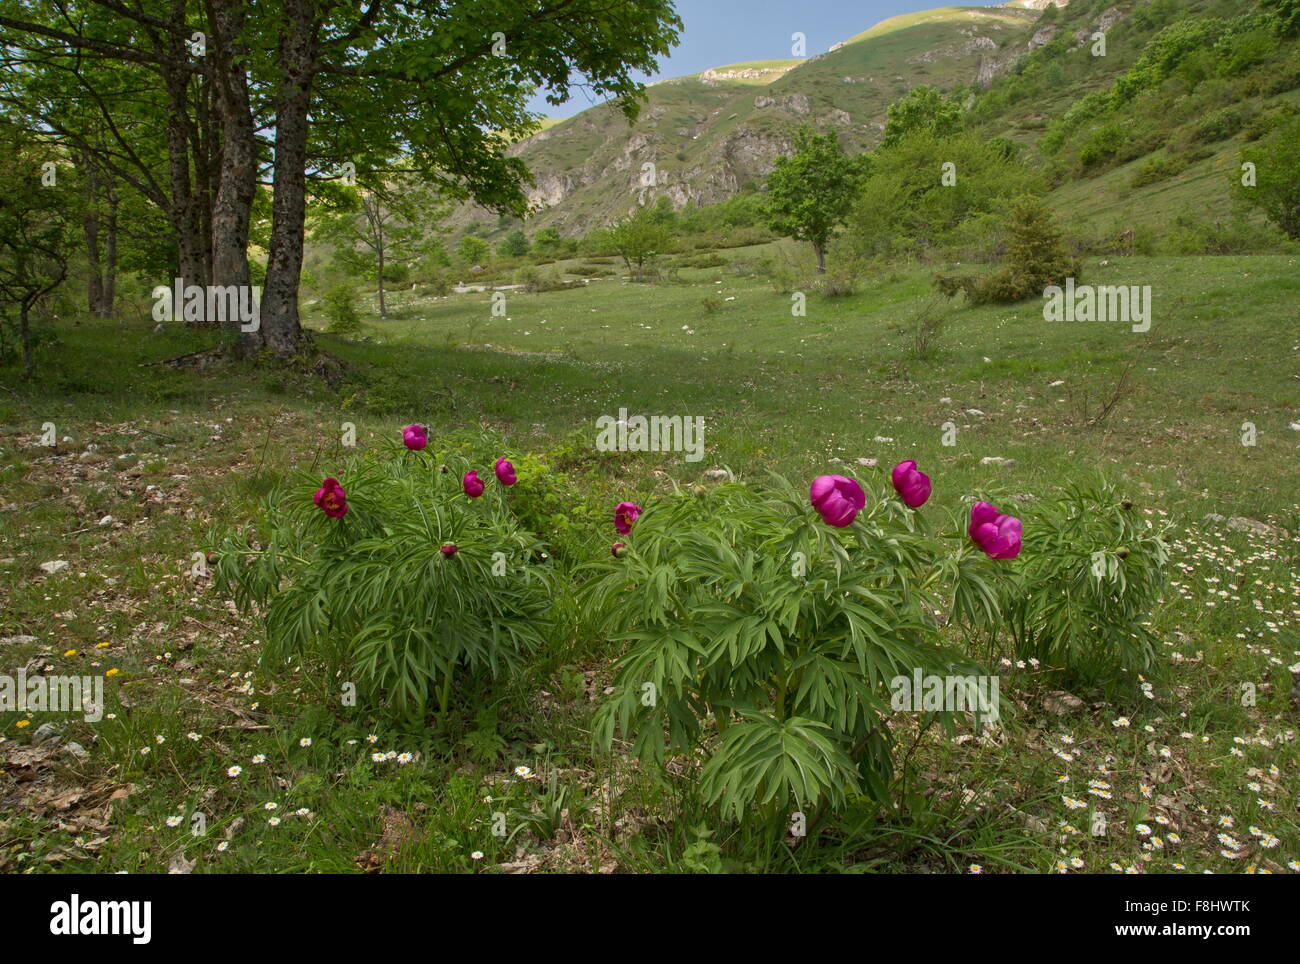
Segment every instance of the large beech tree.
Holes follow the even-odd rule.
[[[177,234],[181,272],[216,285],[248,283],[247,243],[259,180],[269,162],[272,204],[267,270],[259,330],[239,335],[241,349],[292,356],[304,343],[297,305],[307,200],[314,181],[338,178],[345,165],[373,173],[400,155],[449,198],[464,198],[515,216],[526,212],[527,169],[505,149],[533,125],[525,104],[533,88],[546,88],[553,103],[565,99],[576,76],[596,94],[614,96],[630,118],[636,115],[637,71],[651,72],[676,38],[681,23],[666,0],[246,0],[0,0],[0,49],[21,54],[21,68],[5,80],[7,102],[23,99],[12,90],[33,76],[67,75],[74,60],[95,65],[73,78],[81,97],[95,104],[111,132],[123,118],[95,86],[115,83],[107,64],[128,72],[165,108],[166,189],[158,182],[156,162],[124,163],[132,145],[120,132],[111,135],[113,159],[166,209]],[[44,129],[59,129],[61,113],[56,104],[32,119]],[[86,147],[89,139],[68,128],[68,141]]]

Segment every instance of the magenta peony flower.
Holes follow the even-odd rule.
[[[517,477],[512,463],[503,457],[497,459],[494,465],[494,471],[499,481],[506,486],[511,486],[517,483]]]
[[[1016,557],[1021,549],[1022,522],[1018,518],[1000,513],[998,509],[990,503],[981,501],[972,506],[969,536],[984,553],[993,559],[1011,559]]]
[[[483,494],[485,487],[484,483],[479,479],[476,471],[471,471],[466,473],[463,479],[463,489],[466,495],[472,498],[477,498]]]
[[[627,547],[622,543],[616,543],[611,548],[612,555],[617,558],[621,558],[627,555]]]
[[[425,427],[415,424],[406,426],[403,430],[403,442],[407,449],[418,451],[426,447],[428,440],[427,431]]]
[[[316,505],[328,516],[332,518],[340,518],[346,514],[348,510],[345,493],[336,478],[328,477],[323,480],[322,487],[317,490],[313,498]]]
[[[839,528],[848,527],[865,504],[865,495],[861,487],[855,480],[839,475],[826,475],[815,478],[810,488],[810,499],[813,506],[827,524]]]
[[[930,478],[919,471],[915,460],[906,460],[895,466],[892,472],[892,483],[897,493],[910,508],[918,508],[928,500],[932,490]]]
[[[458,547],[454,544],[446,544],[441,546],[439,551],[447,558],[454,556],[458,550]]]
[[[640,506],[633,503],[624,501],[619,503],[615,510],[614,523],[616,530],[621,534],[625,535],[629,533],[633,524],[643,510]]]

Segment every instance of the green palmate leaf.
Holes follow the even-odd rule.
[[[706,801],[743,819],[746,808],[790,804],[799,807],[811,807],[826,801],[835,804],[843,801],[847,792],[858,792],[859,780],[856,766],[843,748],[834,741],[830,725],[796,716],[783,721],[769,715],[746,713],[741,721],[729,726],[718,749],[705,765],[701,777],[701,790]]]

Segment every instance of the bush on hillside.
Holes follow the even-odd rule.
[[[1004,224],[1007,243],[1004,268],[988,276],[936,276],[933,283],[940,292],[949,297],[964,292],[970,304],[1009,303],[1041,296],[1045,288],[1052,285],[1064,285],[1066,278],[1080,278],[1081,265],[1067,248],[1049,210],[1040,200],[1026,197],[1016,201]]]

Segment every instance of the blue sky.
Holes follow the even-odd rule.
[[[808,56],[825,52],[832,44],[843,41],[894,15],[949,5],[953,0],[768,0],[677,0],[675,6],[683,24],[679,45],[660,64],[659,78],[680,76],[731,63],[754,60],[790,59],[792,33],[803,32]],[[542,95],[535,97],[530,108],[549,117],[569,117],[596,103],[589,91],[575,88],[569,101],[557,108],[546,103]],[[969,5],[998,5],[967,0]]]

